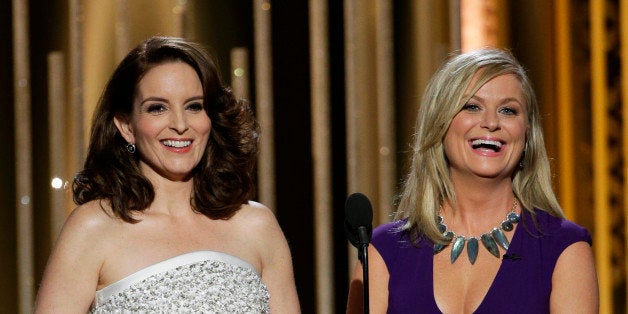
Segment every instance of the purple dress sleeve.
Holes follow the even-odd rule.
[[[582,241],[592,244],[591,236],[585,228],[567,220],[554,217],[543,211],[536,210],[535,220],[528,212],[524,213],[496,276],[484,299],[475,313],[549,313],[549,299],[552,287],[552,274],[558,257],[571,244]],[[397,221],[377,227],[373,233],[372,244],[378,251],[386,264],[390,275],[388,287],[389,295],[388,313],[441,313],[433,297],[433,262],[432,241],[423,238],[416,244],[412,244],[407,233],[399,230],[406,221]]]

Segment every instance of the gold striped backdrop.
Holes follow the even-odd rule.
[[[340,208],[334,208],[333,189],[343,185],[348,193],[361,192],[369,196],[374,208],[374,226],[389,221],[394,199],[408,155],[408,147],[420,94],[432,73],[450,52],[488,45],[512,48],[531,71],[541,104],[557,194],[568,218],[587,227],[592,233],[601,294],[601,313],[623,312],[627,309],[626,268],[628,205],[628,190],[628,88],[623,87],[628,78],[628,1],[567,0],[514,2],[505,0],[432,0],[397,2],[382,0],[342,0],[343,27],[344,104],[332,104],[330,83],[332,56],[330,20],[333,2],[309,0],[305,6],[308,14],[309,55],[302,56],[309,64],[310,76],[298,79],[309,80],[312,169],[312,222],[312,247],[293,246],[293,254],[312,256],[313,281],[298,284],[314,287],[314,296],[301,296],[303,300],[313,299],[314,309],[305,308],[303,312],[334,313],[347,295],[338,286],[337,277],[348,277],[355,263],[356,252],[334,228]],[[64,7],[67,21],[67,45],[47,53],[48,133],[48,199],[42,207],[50,211],[46,231],[52,243],[63,219],[73,207],[68,185],[83,162],[91,113],[109,74],[131,46],[152,34],[198,37],[217,31],[204,25],[199,0],[133,0],[101,1],[67,0]],[[38,244],[33,214],[33,155],[31,126],[31,73],[37,73],[30,65],[29,16],[27,1],[13,0],[12,5],[12,49],[13,63],[14,165],[0,164],[0,172],[15,167],[15,180],[0,187],[14,190],[16,252],[0,252],[0,258],[16,258],[16,304],[9,306],[21,313],[31,313],[38,279],[49,248]],[[280,60],[273,60],[273,24],[272,5],[281,6],[268,0],[253,0],[246,5],[250,10],[252,47],[230,46],[228,60],[220,60],[230,71],[231,84],[237,96],[252,97],[262,129],[257,175],[259,200],[273,209],[277,209],[275,137],[276,127],[274,67]],[[332,108],[344,105],[346,182],[333,182],[333,159]],[[515,11],[523,7],[530,12],[548,7],[552,13],[539,17]],[[332,243],[344,247],[343,265],[338,265]],[[524,32],[527,26],[545,32],[540,40],[534,32]],[[50,187],[53,177],[60,177],[61,189]],[[620,68],[613,67],[617,59],[622,60]],[[311,265],[295,264],[297,270]]]
[[[314,177],[313,181],[314,207],[314,247],[315,271],[317,275],[315,280],[316,292],[316,312],[321,313],[333,313],[334,299],[334,281],[333,252],[329,243],[333,242],[332,222],[333,218],[332,191],[331,147],[330,86],[329,60],[328,27],[328,8],[325,1],[309,0],[310,19],[309,24],[310,34],[311,104],[312,148]]]
[[[622,119],[623,123],[621,131],[623,135],[623,147],[622,151],[623,161],[623,173],[624,181],[628,176],[628,100],[628,88],[625,87],[628,81],[628,62],[621,62],[621,81],[624,82],[624,88],[621,89],[622,109]],[[623,232],[624,236],[623,247],[624,256],[623,254],[623,265],[618,265],[623,268],[623,274],[620,278],[623,283],[625,292],[623,296],[624,300],[624,309],[628,308],[628,284],[626,278],[626,274],[628,271],[628,257],[625,255],[628,254],[628,202],[625,197],[628,197],[628,182],[625,181],[623,189],[624,201],[623,208],[623,219],[624,223]],[[628,0],[620,0],[620,11],[619,18],[620,22],[621,56],[621,60],[628,60]],[[607,304],[611,301],[605,300]],[[605,283],[607,284],[608,280],[607,278]]]
[[[254,22],[255,58],[255,83],[256,99],[255,99],[257,114],[263,136],[260,142],[260,150],[258,164],[258,190],[260,201],[272,209],[276,210],[275,181],[274,131],[273,108],[272,59],[271,26],[271,6],[270,1],[264,0],[253,0]]]
[[[13,37],[14,93],[15,101],[14,105],[15,141],[15,168],[16,174],[15,183],[16,203],[17,257],[17,278],[18,304],[22,313],[32,313],[35,282],[34,269],[34,248],[33,207],[32,152],[31,117],[31,88],[29,43],[29,29],[28,24],[29,18],[28,1],[13,0]]]
[[[605,22],[606,24],[606,11],[605,1],[592,1],[590,7],[591,33],[591,69],[592,75],[591,92],[593,143],[593,178],[595,221],[594,247],[600,285],[600,313],[610,313],[612,308],[612,286],[610,252],[610,229],[609,214],[611,210],[609,196],[610,185],[609,170],[608,115],[608,100],[606,58],[607,48]]]

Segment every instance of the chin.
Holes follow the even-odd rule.
[[[187,181],[193,177],[193,168],[190,169],[186,168],[184,169],[170,169],[163,172],[163,176],[173,181]]]
[[[475,173],[477,176],[488,179],[494,179],[501,178],[510,177],[512,176],[512,172],[504,171],[479,171]]]

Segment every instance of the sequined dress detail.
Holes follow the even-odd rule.
[[[214,251],[198,251],[177,256],[147,267],[97,291],[90,313],[269,313],[269,293],[260,276],[252,265],[234,256]]]

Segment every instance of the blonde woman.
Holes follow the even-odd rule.
[[[589,233],[583,228],[565,219],[551,186],[551,177],[535,95],[528,77],[519,62],[508,52],[496,49],[484,49],[454,56],[434,75],[427,87],[418,113],[412,162],[399,203],[397,220],[374,229],[372,244],[369,248],[370,310],[374,313],[597,313],[598,303],[597,281]],[[362,271],[358,263],[349,295],[348,313],[362,312],[361,286]]]

